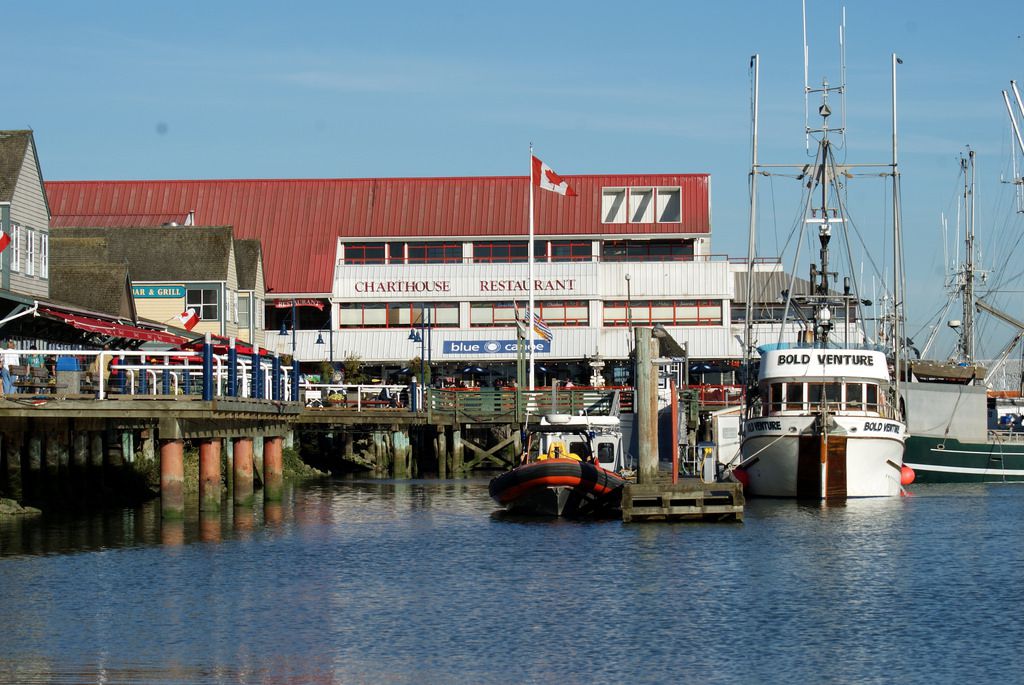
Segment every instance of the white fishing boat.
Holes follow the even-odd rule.
[[[752,61],[755,83],[753,159],[751,174],[751,227],[748,271],[752,274],[756,257],[756,182],[759,175],[795,176],[803,186],[803,215],[794,244],[803,245],[817,237],[818,262],[801,266],[799,248],[793,260],[789,288],[780,294],[784,307],[775,342],[765,345],[757,341],[749,309],[754,298],[752,277],[747,279],[745,338],[749,384],[746,411],[741,424],[741,460],[734,473],[751,495],[822,500],[900,495],[906,428],[895,402],[900,359],[869,339],[862,325],[870,302],[858,295],[856,272],[839,279],[838,263],[853,271],[853,230],[846,206],[847,182],[869,167],[873,176],[888,175],[893,182],[893,207],[898,207],[898,169],[896,158],[894,113],[893,158],[890,164],[856,165],[837,161],[835,148],[846,148],[844,123],[832,126],[829,96],[843,100],[845,84],[805,88],[805,95],[820,94],[819,124],[804,123],[811,151],[817,146],[813,162],[799,165],[760,165],[757,158],[757,55]],[[901,280],[898,212],[893,219],[896,284]],[[903,340],[898,310],[886,339]],[[798,284],[795,273],[809,267],[810,280]],[[893,56],[893,93],[897,59]]]

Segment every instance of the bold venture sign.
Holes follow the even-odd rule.
[[[801,378],[815,378],[844,377],[888,380],[889,376],[886,359],[883,353],[871,350],[795,349],[767,351],[762,358],[761,379],[790,377]]]
[[[136,298],[181,298],[185,297],[185,287],[181,285],[136,285],[132,287],[133,295]]]
[[[517,340],[445,340],[442,353],[449,354],[515,354],[517,350]],[[540,353],[550,352],[550,341],[536,340],[534,346],[534,351]],[[527,340],[524,346],[527,351],[529,350],[529,343]]]

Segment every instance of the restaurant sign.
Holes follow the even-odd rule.
[[[444,340],[443,353],[448,354],[515,354],[517,350],[517,340]],[[538,353],[545,353],[550,352],[550,342],[543,340],[534,340],[534,351]],[[529,351],[529,342],[524,340],[524,348]]]

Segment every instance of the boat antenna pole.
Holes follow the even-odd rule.
[[[752,334],[754,262],[756,257],[756,226],[758,159],[757,151],[758,134],[759,54],[754,54],[750,59],[750,67],[752,74],[752,125],[751,166],[749,186],[750,202],[745,303],[744,334],[744,368],[749,373],[745,383],[750,387],[749,371],[752,352]]]
[[[1017,121],[1015,113],[1011,105],[1007,91],[1003,89],[1002,93],[1004,101],[1009,117],[1012,131],[1021,154],[1024,155],[1024,139]],[[1020,176],[1017,175],[1016,163],[1017,155],[1013,154],[1014,166],[1014,178],[1010,181],[1019,187],[1016,189],[1017,207],[1018,213],[1024,213],[1024,175]],[[1022,102],[1021,96],[1015,81],[1011,80],[1010,84],[1014,94],[1018,109],[1024,118],[1024,102]]]
[[[900,174],[898,164],[898,155],[896,81],[897,65],[904,62],[893,52],[891,57],[892,107],[892,142],[893,214],[894,312],[894,388],[898,398],[902,372],[902,357],[905,352],[903,327],[904,307],[904,280],[901,226],[900,191]]]

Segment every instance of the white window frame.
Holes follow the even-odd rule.
[[[655,223],[655,188],[648,186],[630,188],[627,197],[627,222],[633,224],[646,224]],[[640,211],[642,213],[638,219],[637,216]]]
[[[25,274],[28,276],[35,276],[35,231],[29,228],[26,228],[26,244]]]
[[[675,186],[673,187],[657,187],[655,190],[655,220],[659,223],[682,223],[682,198],[681,187]],[[663,216],[668,207],[668,204],[674,195],[677,202],[676,210],[677,212],[675,219],[665,219]]]
[[[628,189],[624,187],[605,187],[601,189],[601,220],[603,224],[623,224],[627,223],[628,217],[627,209],[628,199]],[[619,205],[614,217],[609,218],[609,214],[614,202],[621,198]]]
[[[22,227],[16,224],[12,224],[12,229],[13,237],[12,244],[11,268],[12,272],[21,272],[22,239],[23,231]]]
[[[39,255],[40,263],[39,276],[42,278],[48,279],[48,271],[49,267],[48,256],[48,233],[44,232],[40,232],[40,248]]]

